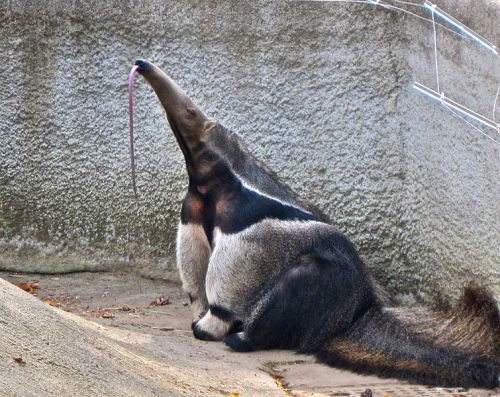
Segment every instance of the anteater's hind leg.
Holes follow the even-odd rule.
[[[354,318],[366,310],[367,302],[373,302],[373,292],[368,279],[361,274],[356,262],[360,259],[351,255],[350,251],[334,248],[328,241],[320,244],[308,254],[301,257],[295,265],[285,269],[270,281],[255,306],[250,317],[244,324],[243,331],[228,335],[223,341],[236,351],[246,351],[277,348],[298,349],[302,352],[313,353],[321,347],[325,339],[341,333],[351,324]]]

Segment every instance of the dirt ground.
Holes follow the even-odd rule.
[[[118,331],[120,344],[136,354],[185,370],[207,379],[218,379],[213,391],[220,395],[235,396],[253,395],[258,396],[294,396],[298,397],[331,396],[397,397],[410,396],[472,396],[485,397],[500,396],[500,391],[471,390],[467,391],[442,389],[408,384],[390,379],[362,376],[317,364],[312,357],[299,355],[289,351],[270,351],[241,354],[233,352],[221,343],[198,341],[192,335],[190,327],[191,319],[188,301],[177,284],[162,281],[146,279],[131,274],[105,273],[77,273],[61,275],[41,275],[0,272],[0,277],[13,283],[35,283],[38,287],[32,293],[45,303],[80,316],[99,324],[105,329]]]

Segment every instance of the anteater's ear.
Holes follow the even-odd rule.
[[[203,134],[209,133],[216,125],[217,124],[215,121],[209,120],[204,122],[203,130]]]

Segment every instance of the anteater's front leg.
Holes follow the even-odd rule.
[[[205,288],[205,279],[209,260],[211,252],[211,248],[203,228],[201,224],[190,223],[184,224],[180,223],[177,238],[177,264],[182,282],[184,291],[188,294],[191,304],[191,308],[193,313],[193,322],[198,321],[208,310],[208,303]]]

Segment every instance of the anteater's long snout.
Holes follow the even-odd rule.
[[[142,75],[153,88],[165,110],[169,124],[185,156],[187,162],[189,163],[192,158],[194,148],[198,145],[200,139],[207,127],[208,119],[183,90],[162,69],[150,62],[145,60],[136,60],[135,64],[138,66],[138,73]]]
[[[185,92],[162,70],[157,66],[150,62],[145,60],[138,60],[134,63],[139,66],[138,71],[149,83],[155,91],[159,99],[169,116],[174,115],[174,113],[185,113],[187,108],[195,108],[200,114],[204,116],[203,114]],[[177,116],[182,116],[185,114],[177,114]]]

